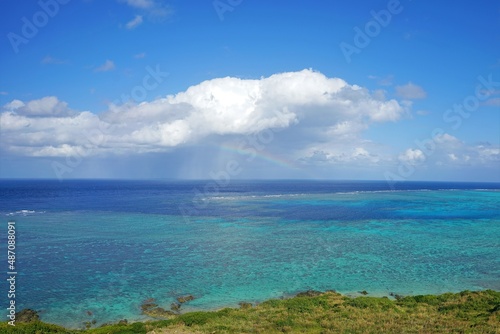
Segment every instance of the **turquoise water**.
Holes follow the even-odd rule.
[[[481,190],[457,189],[411,189],[391,191],[370,190],[374,185],[366,185],[367,190],[348,191],[350,186],[323,188],[300,185],[289,187],[257,187],[248,182],[204,197],[203,203],[187,217],[180,216],[178,206],[191,200],[195,184],[164,189],[159,185],[128,186],[123,190],[117,184],[66,188],[59,186],[38,188],[3,186],[1,205],[10,209],[1,211],[4,221],[15,220],[18,228],[18,304],[39,310],[43,320],[75,328],[81,328],[84,322],[95,319],[98,325],[108,321],[148,319],[140,311],[141,302],[151,297],[167,310],[178,295],[191,294],[197,298],[183,306],[185,311],[236,306],[240,301],[255,302],[288,296],[307,289],[325,290],[334,289],[342,293],[355,295],[363,289],[373,295],[438,293],[463,290],[500,289],[500,192],[495,186]]]

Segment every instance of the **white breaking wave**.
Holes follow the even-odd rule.
[[[42,211],[28,210],[18,210],[20,211],[11,212],[6,214],[6,216],[17,216],[21,215],[24,216],[36,214],[43,213],[47,212],[46,211]]]
[[[280,198],[293,197],[306,196],[311,194],[273,194],[271,195],[252,195],[230,196],[221,196],[205,197],[201,200],[207,201],[216,200],[243,200],[248,199],[269,198]]]

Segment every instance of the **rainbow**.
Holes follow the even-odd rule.
[[[245,156],[245,159],[249,159],[248,161],[259,159],[273,164],[284,168],[296,170],[301,169],[292,161],[287,159],[280,156],[271,154],[264,150],[260,150],[254,149],[250,146],[243,148],[230,145],[226,144],[213,145],[220,150],[227,152],[234,153]]]

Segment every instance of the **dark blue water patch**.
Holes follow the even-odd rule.
[[[74,180],[61,182],[41,180],[25,181],[8,181],[2,180],[0,184],[0,206],[6,210],[17,211],[29,208],[29,210],[45,210],[49,207],[51,211],[82,210],[93,210],[125,212],[161,212],[165,213],[178,211],[177,207],[168,203],[175,204],[179,198],[182,199],[193,191],[190,183],[171,183],[151,181],[106,181]]]
[[[92,210],[118,212],[135,212],[169,214],[179,214],[179,206],[186,205],[197,208],[190,211],[205,215],[217,215],[217,207],[203,207],[192,204],[203,197],[223,196],[280,195],[307,193],[308,194],[320,194],[350,192],[392,191],[391,186],[384,181],[232,181],[227,185],[206,188],[207,184],[217,185],[212,181],[130,181],[88,180],[70,180],[61,182],[49,180],[0,180],[0,210],[5,213],[16,212],[22,210],[30,210],[41,211],[49,209],[53,211],[80,210]],[[405,190],[470,189],[500,189],[500,183],[460,183],[438,182],[398,182],[396,190]],[[300,213],[296,212],[297,216],[301,217]]]

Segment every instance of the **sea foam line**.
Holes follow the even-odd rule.
[[[47,211],[43,211],[27,210],[23,209],[18,211],[7,213],[6,216],[12,216],[21,215],[25,216],[35,214],[41,213],[42,214],[46,212]]]

